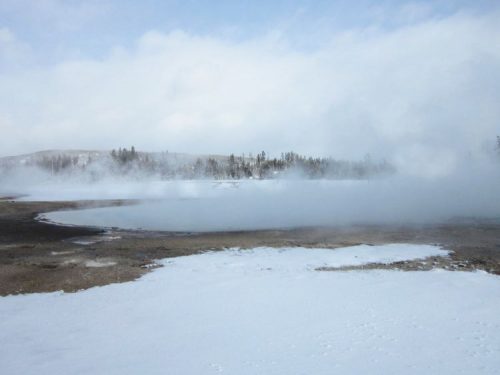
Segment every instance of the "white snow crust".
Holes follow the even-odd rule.
[[[428,272],[376,271],[321,272],[313,270],[319,266],[338,266],[399,260],[447,254],[437,246],[389,245],[385,246],[359,246],[334,250],[297,248],[277,249],[230,250],[162,260],[163,266],[137,281],[98,287],[72,294],[54,293],[0,297],[0,365],[2,374],[298,374],[496,374],[500,367],[500,277],[480,272],[452,272],[437,270]]]

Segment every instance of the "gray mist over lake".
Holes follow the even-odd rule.
[[[78,194],[82,199],[98,194],[102,196],[104,191],[111,196],[126,198],[147,198],[134,205],[48,213],[43,217],[58,223],[135,229],[197,232],[208,231],[248,230],[316,226],[329,226],[355,224],[425,224],[445,222],[449,220],[479,218],[497,220],[500,216],[500,179],[497,171],[486,172],[435,178],[397,177],[377,180],[356,180],[340,181],[318,180],[221,181],[169,181],[128,185],[119,184],[97,185],[84,192],[83,187],[66,188],[66,194],[74,200]],[[42,194],[40,198],[49,198]]]

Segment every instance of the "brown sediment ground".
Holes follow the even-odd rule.
[[[436,244],[454,252],[448,257],[435,257],[422,260],[393,263],[389,265],[373,264],[357,267],[319,268],[324,271],[386,268],[406,270],[426,270],[434,268],[442,268],[452,270],[483,270],[500,275],[500,223],[481,220],[456,221],[437,225],[420,226],[400,225],[360,225],[344,227],[209,233],[197,234],[121,230],[106,230],[95,228],[56,225],[35,220],[39,213],[57,210],[128,204],[135,202],[129,201],[28,202],[0,199],[0,295],[63,290],[69,292],[112,283],[134,280],[155,267],[154,259],[190,255],[209,250],[220,250],[231,247],[249,248],[259,246],[281,247],[292,246],[336,248],[360,244],[410,243],[417,244]]]

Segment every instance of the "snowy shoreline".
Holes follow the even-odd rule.
[[[221,373],[256,374],[296,374],[367,373],[448,374],[463,373],[493,374],[500,365],[499,319],[497,312],[500,307],[500,278],[481,272],[394,272],[379,270],[367,272],[314,272],[317,265],[339,266],[447,255],[440,247],[396,244],[382,246],[357,246],[333,250],[329,249],[288,248],[284,249],[257,248],[250,250],[232,249],[162,260],[163,266],[136,281],[93,288],[76,293],[56,293],[21,295],[0,298],[0,339],[4,344],[0,349],[0,357],[4,373],[56,373],[63,367],[67,374],[104,373],[108,374]]]

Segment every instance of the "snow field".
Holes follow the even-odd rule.
[[[439,270],[427,272],[375,271],[319,272],[313,270],[321,266],[335,267],[373,262],[387,262],[448,254],[437,247],[414,245],[387,245],[383,246],[359,246],[334,250],[297,248],[285,249],[258,248],[250,250],[231,249],[226,251],[162,260],[163,266],[137,281],[94,288],[73,294],[55,293],[0,297],[0,361],[3,374],[65,373],[70,374],[333,374],[461,374],[495,374],[500,367],[500,278],[486,273],[451,272]]]

